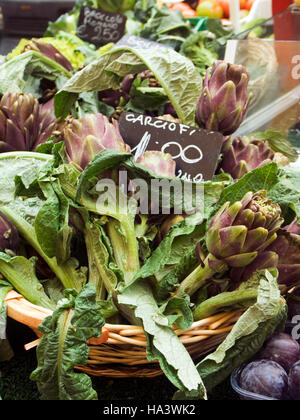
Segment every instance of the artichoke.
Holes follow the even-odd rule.
[[[167,153],[163,153],[159,151],[145,151],[141,156],[137,158],[136,162],[141,165],[145,167],[153,172],[157,175],[164,177],[175,178],[176,176],[175,172],[176,168],[176,163],[173,159],[171,155]]]
[[[237,268],[232,268],[230,271],[230,290],[235,290],[241,283],[245,282],[250,279],[254,272],[259,271],[265,269],[277,268],[278,264],[278,256],[275,252],[269,251],[260,252],[253,262],[245,267]]]
[[[228,139],[224,142],[222,154],[223,154],[222,161],[220,167],[220,171],[230,174],[235,180],[240,179],[249,172],[255,169],[268,164],[272,162],[276,162],[280,166],[288,165],[290,162],[287,157],[280,153],[275,153],[270,147],[268,141],[257,140],[254,138],[243,136],[245,137],[237,137],[233,139]]]
[[[121,136],[117,122],[110,123],[107,117],[99,113],[97,114],[87,114],[81,119],[69,119],[68,123],[64,129],[62,135],[63,141],[64,141],[69,162],[74,164],[81,172],[93,158],[104,149],[110,149],[117,150],[121,152],[130,152],[130,147],[125,144]]]
[[[48,140],[56,129],[58,122],[55,118],[52,110],[45,105],[40,105],[36,98],[32,94],[10,93],[6,93],[2,98],[0,102],[0,152],[21,151],[33,151],[41,144]]]
[[[290,233],[297,234],[295,235],[300,235],[300,227],[296,218],[292,223],[284,227],[283,229]]]
[[[13,224],[10,221],[4,214],[0,213],[0,251],[3,252],[9,250],[15,253],[16,253],[17,250],[19,245],[19,236],[17,231]]]
[[[178,290],[178,293],[184,292],[192,294],[216,273],[224,273],[230,268],[238,268],[245,267],[252,263],[258,256],[262,252],[276,240],[278,231],[283,223],[280,206],[268,199],[265,191],[261,191],[256,193],[248,192],[241,201],[230,204],[230,202],[225,203],[212,219],[206,234],[206,246],[209,253],[204,262],[204,266],[199,265],[181,284]]]
[[[24,47],[24,52],[29,51],[36,51],[51,59],[56,62],[62,66],[67,70],[71,72],[73,72],[73,67],[69,60],[58,50],[51,44],[40,40],[35,38],[34,38]]]
[[[279,274],[278,281],[280,285],[284,285],[288,290],[300,281],[300,235],[293,234],[288,232],[284,230],[279,230],[277,238],[267,249],[267,251],[274,252],[278,255],[278,263],[277,267]]]
[[[231,135],[237,130],[245,118],[250,104],[251,96],[247,91],[249,79],[249,74],[244,66],[225,63],[224,61],[218,60],[205,73],[203,89],[197,104],[196,118],[199,125],[207,129],[223,133],[225,135]]]

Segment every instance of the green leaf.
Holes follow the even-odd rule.
[[[281,153],[289,158],[291,162],[296,162],[299,156],[297,151],[292,145],[288,139],[281,133],[277,131],[272,130],[268,130],[264,132],[258,132],[250,134],[249,137],[253,137],[258,140],[268,141],[270,146],[273,151]]]
[[[37,353],[38,365],[36,369],[31,375],[31,380],[36,381],[42,400],[93,400],[97,399],[97,393],[93,390],[91,378],[87,375],[73,371],[76,365],[86,365],[88,361],[89,351],[87,341],[93,337],[100,337],[101,333],[101,329],[104,324],[104,319],[96,303],[95,287],[91,284],[87,284],[79,293],[73,290],[66,290],[64,299],[59,302],[56,309],[51,317],[47,317],[38,328],[44,333],[37,349]]]
[[[279,177],[278,168],[275,162],[270,164],[254,170],[245,175],[245,176],[235,183],[225,188],[222,192],[219,200],[216,207],[214,208],[214,212],[221,207],[224,203],[228,202],[233,203],[242,199],[246,193],[250,191],[255,192],[262,190],[269,191],[275,185],[279,182]]]
[[[285,219],[285,224],[291,223],[294,219],[296,215],[300,223],[300,172],[299,170],[287,167],[287,168],[280,170],[279,174],[280,176],[279,181],[275,185],[270,188],[268,192],[268,196],[273,200],[279,204],[282,210],[282,214]]]
[[[191,246],[191,241],[195,245],[204,234],[204,225],[201,221],[201,215],[193,215],[186,219],[181,223],[172,227],[158,247],[153,252],[151,256],[141,268],[134,279],[145,279],[152,276],[158,275],[158,273],[164,269],[166,265],[177,263],[180,259],[178,259],[176,247],[180,243],[181,252],[186,252]]]
[[[35,258],[29,260],[22,256],[11,257],[4,253],[0,252],[0,272],[20,294],[34,304],[42,306],[46,308],[53,309],[54,305],[45,293],[42,285],[37,278],[35,272]]]
[[[199,261],[196,255],[196,250],[194,245],[190,249],[186,249],[182,257],[178,263],[164,276],[157,282],[156,286],[156,294],[158,301],[162,301],[168,298],[169,295],[176,290],[180,283],[187,275],[193,271],[199,263]]]
[[[191,304],[190,299],[188,295],[185,295],[181,297],[174,296],[169,299],[164,305],[160,306],[160,311],[168,318],[169,326],[175,325],[179,327],[180,329],[185,330],[191,327],[194,320],[193,315],[191,308]]]
[[[62,116],[60,109],[66,110],[71,101],[71,95],[74,99],[74,93],[104,90],[110,88],[115,89],[119,89],[121,79],[130,73],[138,73],[147,69],[151,70],[164,90],[166,95],[172,103],[180,120],[185,124],[191,125],[195,125],[195,116],[196,106],[202,86],[202,79],[191,61],[171,49],[164,49],[163,55],[159,49],[133,49],[129,47],[122,47],[109,52],[90,64],[81,71],[76,73],[56,96],[55,100],[56,116]]]
[[[0,93],[3,94],[7,92],[12,92],[31,93],[38,98],[41,96],[40,86],[40,82],[43,77],[54,82],[59,76],[64,76],[69,79],[72,75],[62,66],[54,61],[35,51],[28,51],[8,61],[1,66],[0,67]]]
[[[106,246],[106,239],[104,239],[105,234],[101,225],[96,222],[87,222],[85,228],[85,239],[89,262],[89,282],[91,282],[95,285],[96,291],[96,298],[99,300],[104,298],[103,294],[106,289],[109,292],[115,292],[119,281],[120,274],[117,266]]]
[[[196,395],[202,398],[206,399],[206,392],[200,377],[190,356],[186,349],[174,332],[168,325],[168,319],[160,313],[160,312],[148,282],[144,280],[142,280],[129,287],[118,297],[119,303],[134,308],[136,317],[142,320],[144,329],[148,337],[147,357],[149,361],[158,360],[162,369],[172,383],[180,389],[187,395]]]
[[[36,195],[28,198],[15,197],[16,187],[14,181],[17,175],[19,181],[17,185],[20,187],[20,178],[25,186],[35,184],[34,177],[38,178],[40,173],[46,174],[49,169],[49,163],[54,157],[50,155],[27,152],[0,153],[0,209],[13,223],[22,237],[28,242],[45,261],[66,288],[73,288],[80,290],[86,281],[86,269],[83,267],[79,269],[77,260],[71,258],[62,264],[58,264],[56,258],[51,258],[47,256],[43,250],[37,238],[34,226],[37,215],[45,203],[45,201]],[[32,171],[34,178],[29,175],[29,171]]]
[[[7,339],[6,328],[7,330],[7,308],[6,304],[4,300],[6,295],[13,287],[6,281],[0,279],[0,362],[9,361],[14,355],[13,349],[10,345],[9,341]],[[0,375],[0,381],[1,379],[1,373]]]

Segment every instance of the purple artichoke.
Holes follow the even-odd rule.
[[[121,97],[121,92],[120,90],[108,89],[98,93],[99,99],[103,102],[112,107],[116,107],[119,105]]]
[[[83,170],[90,161],[100,152],[105,149],[110,149],[117,150],[121,152],[130,152],[130,147],[125,144],[121,136],[117,122],[110,123],[107,117],[99,113],[86,115],[81,119],[70,119],[67,125],[64,129],[62,135],[65,144],[69,162],[74,164],[79,170]]]
[[[0,252],[4,252],[8,250],[13,251],[15,254],[17,250],[19,245],[19,236],[17,231],[13,224],[10,221],[4,214],[0,213]]]
[[[213,66],[207,70],[204,80],[204,86],[197,105],[196,118],[199,125],[211,131],[217,131],[227,135],[233,134],[239,127],[245,118],[250,104],[251,96],[247,91],[249,79],[249,75],[245,67],[241,65],[237,65],[229,64],[220,60],[215,62]]]
[[[295,235],[300,235],[300,227],[296,218],[291,224],[284,227],[283,229],[290,233],[297,234]]]
[[[56,62],[62,66],[67,70],[71,72],[73,72],[73,67],[69,60],[59,51],[51,44],[49,43],[43,42],[38,39],[33,38],[31,42],[27,44],[23,52],[28,51],[36,51],[51,59]]]
[[[206,234],[206,246],[209,253],[204,262],[204,266],[199,265],[181,284],[177,293],[184,292],[192,294],[216,273],[224,273],[230,268],[241,268],[250,265],[270,245],[276,240],[278,231],[283,223],[280,206],[268,199],[264,190],[257,193],[248,192],[242,200],[233,204],[225,203],[212,219]]]
[[[264,251],[259,253],[255,260],[251,263],[245,267],[235,268],[230,269],[230,280],[231,278],[230,290],[235,290],[240,284],[249,280],[252,275],[257,271],[265,269],[277,268],[278,264],[278,256],[275,252],[269,251]]]
[[[259,251],[263,250],[277,238],[277,232],[280,228],[283,222],[280,206],[268,199],[265,191],[261,191],[257,193],[248,192],[242,200],[233,204],[225,203],[212,219],[207,233],[206,242],[208,251],[217,258],[223,260],[231,267],[243,267],[251,263],[257,256]]]
[[[176,172],[176,163],[170,154],[159,152],[161,151],[147,151],[137,159],[137,163],[145,167],[161,177],[176,178],[175,170]]]
[[[237,137],[232,140],[228,139],[224,144],[222,152],[223,156],[220,168],[221,171],[229,174],[236,180],[241,178],[249,172],[255,169],[274,162],[281,166],[287,165],[290,163],[289,159],[280,153],[275,153],[270,147],[268,142],[254,139],[255,138],[243,137]]]
[[[33,151],[41,144],[48,140],[56,129],[58,122],[55,118],[52,109],[48,109],[46,105],[40,105],[36,98],[31,94],[7,93],[2,98],[0,102],[0,148],[1,152],[20,151]]]
[[[293,234],[283,230],[279,230],[277,239],[267,248],[267,251],[275,252],[278,256],[278,263],[277,268],[279,272],[279,276],[278,281],[280,285],[284,285],[289,289],[293,286],[300,281],[300,235]]]

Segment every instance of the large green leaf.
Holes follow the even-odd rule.
[[[49,168],[49,164],[54,157],[50,155],[28,152],[16,152],[0,154],[0,211],[6,215],[13,223],[21,235],[38,253],[45,261],[66,288],[73,288],[80,290],[86,281],[86,269],[78,267],[78,262],[72,257],[60,265],[55,257],[49,257],[44,251],[37,237],[35,227],[35,223],[37,216],[45,204],[45,200],[37,195],[27,197],[15,197],[16,190],[15,179],[19,180],[18,184],[20,187],[20,177],[24,186],[30,186],[37,179],[39,179],[41,172],[47,173]]]
[[[186,349],[174,332],[169,326],[168,318],[161,314],[153,295],[150,285],[146,280],[142,280],[129,287],[118,297],[119,303],[135,309],[135,316],[142,321],[144,329],[148,337],[147,357],[149,361],[159,360],[162,369],[172,383],[187,395],[195,395],[201,398],[206,398],[206,392],[201,379],[195,367],[194,363]]]
[[[36,381],[43,400],[92,400],[97,399],[97,393],[93,390],[91,378],[87,375],[82,373],[76,373],[73,368],[77,365],[86,365],[88,361],[89,351],[87,340],[93,337],[99,337],[101,334],[101,329],[104,324],[104,319],[96,302],[96,295],[94,286],[90,283],[83,288],[80,293],[73,290],[69,290],[65,291],[65,298],[59,301],[56,309],[52,316],[46,318],[40,326],[39,329],[43,332],[43,336],[37,350],[38,367],[31,375],[31,379]]]
[[[64,67],[40,53],[35,51],[28,51],[8,61],[0,66],[0,93],[3,94],[7,92],[33,93],[36,97],[41,97],[40,84],[41,79],[44,78],[53,81],[62,76],[69,78],[71,77],[71,73],[64,68]]]
[[[77,73],[70,79],[56,96],[55,101],[56,114],[63,117],[67,116],[65,104],[71,104],[75,98],[74,93],[78,94],[82,92],[103,90],[111,88],[115,89],[119,89],[121,79],[130,73],[137,73],[147,69],[151,70],[161,85],[174,107],[182,123],[190,125],[195,125],[195,116],[196,106],[202,86],[202,81],[201,77],[191,61],[169,48],[162,51],[157,48],[143,49],[135,49],[128,47],[119,47],[109,52],[90,64],[81,71]]]

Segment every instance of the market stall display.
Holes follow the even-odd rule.
[[[234,27],[224,26],[217,16],[204,19],[202,30],[177,9],[154,1],[116,2],[87,0],[77,2],[74,8],[49,25],[44,37],[22,39],[0,66],[0,287],[1,323],[5,332],[6,315],[32,328],[39,337],[26,348],[37,348],[37,366],[30,376],[37,384],[42,399],[81,400],[97,399],[97,394],[92,386],[91,376],[128,377],[154,377],[163,373],[174,387],[174,399],[207,399],[207,394],[242,365],[250,361],[273,335],[284,331],[291,300],[296,300],[299,280],[300,230],[300,192],[297,141],[291,144],[288,133],[248,124],[262,98],[252,87],[250,58],[238,59],[239,49],[230,64],[225,58],[232,39],[242,43],[261,42],[255,24],[236,32]],[[278,398],[285,397],[288,377],[279,373]],[[279,67],[275,52],[270,71],[274,75]],[[298,369],[296,364],[289,382],[298,383]],[[284,84],[283,94],[289,94],[290,85]],[[261,86],[267,85],[267,79],[262,77]],[[246,376],[243,384],[253,383]],[[107,30],[114,29],[115,39]]]

